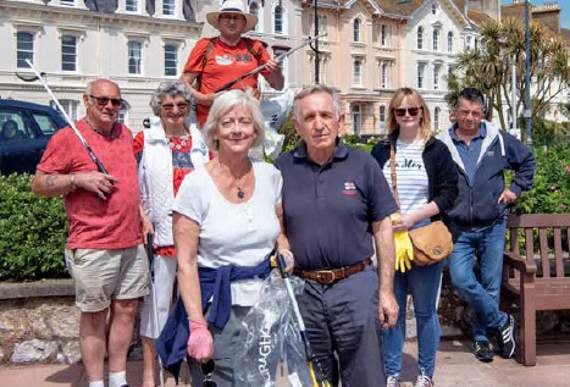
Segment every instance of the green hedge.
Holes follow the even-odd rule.
[[[59,278],[67,276],[63,255],[66,232],[66,222],[62,199],[58,198],[48,199],[38,199],[30,191],[30,175],[13,175],[0,177],[0,280],[35,280],[45,278]]]
[[[30,191],[30,175],[25,175],[0,176],[0,280],[35,280],[45,278],[67,277],[63,255],[66,231],[66,223],[62,200],[58,198],[50,199],[37,199]],[[538,167],[534,187],[530,192],[525,192],[515,210],[524,213],[570,213],[570,175],[565,169],[570,163],[570,145],[561,145],[547,149],[540,147],[535,150]],[[349,137],[346,142],[368,152],[372,143],[360,143]]]

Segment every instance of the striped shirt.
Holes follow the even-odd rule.
[[[400,211],[403,215],[420,210],[428,201],[428,178],[422,155],[425,146],[425,142],[415,142],[410,144],[402,142],[399,139],[396,144],[396,169]],[[391,168],[391,162],[389,159],[384,166],[383,173],[392,191]],[[422,226],[429,223],[429,218],[415,225],[415,227]]]

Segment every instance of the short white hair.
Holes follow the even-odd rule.
[[[335,115],[335,119],[339,118],[341,114],[340,107],[340,102],[338,94],[333,88],[327,86],[321,85],[314,85],[314,86],[303,88],[295,97],[293,103],[293,116],[298,120],[300,119],[299,114],[299,102],[308,96],[319,93],[325,93],[331,96],[333,103],[333,111]]]
[[[225,92],[216,98],[211,106],[208,117],[203,129],[203,134],[210,149],[218,150],[219,144],[215,141],[214,137],[217,132],[222,117],[232,110],[237,107],[244,107],[250,111],[253,121],[254,127],[256,134],[256,139],[252,147],[256,147],[263,143],[265,139],[265,126],[263,116],[260,109],[259,101],[255,98],[251,89],[244,91],[238,89],[234,89]]]

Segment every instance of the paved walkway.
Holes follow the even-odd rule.
[[[470,352],[469,342],[456,340],[442,342],[438,355],[437,364],[436,386],[441,387],[461,386],[478,387],[493,387],[498,386],[521,387],[565,387],[570,386],[570,342],[546,343],[540,345],[538,349],[539,356],[537,366],[533,367],[524,367],[512,360],[505,360],[498,357],[491,363],[484,364],[477,361]],[[46,365],[0,368],[0,386],[21,387],[43,387],[86,386],[82,365]],[[415,378],[415,369],[417,349],[415,343],[406,343],[404,365],[405,373],[403,377],[405,387],[411,387]],[[142,366],[140,362],[130,362],[128,368],[128,375],[133,387],[138,386],[140,382]],[[168,387],[174,386],[174,379],[168,378]],[[278,383],[279,387],[286,387],[285,383]]]

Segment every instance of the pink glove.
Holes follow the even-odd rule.
[[[206,323],[202,321],[191,320],[189,321],[190,327],[190,336],[187,345],[187,351],[190,356],[198,361],[207,360],[213,356],[213,339],[207,327]]]

